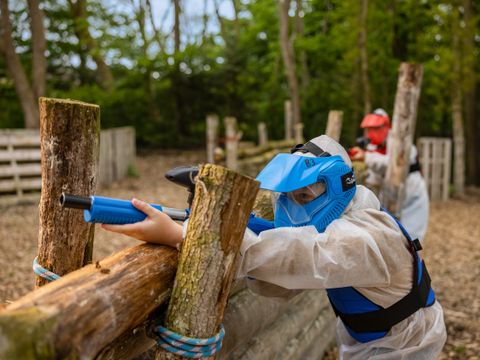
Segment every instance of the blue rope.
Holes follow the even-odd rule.
[[[34,273],[39,276],[48,280],[49,281],[53,281],[57,280],[61,278],[62,277],[42,267],[38,262],[38,258],[36,257],[35,257],[32,268],[33,268]]]
[[[192,358],[210,357],[220,350],[225,332],[223,325],[221,325],[219,333],[212,337],[207,339],[200,339],[190,338],[176,333],[162,326],[158,325],[153,328],[153,332],[158,336],[157,342],[159,346],[168,351],[181,356]]]

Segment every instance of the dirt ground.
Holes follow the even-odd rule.
[[[448,335],[448,340],[440,359],[480,359],[480,194],[476,193],[464,199],[432,204],[429,228],[426,240],[424,253],[437,297],[444,309]],[[11,302],[31,290],[34,282],[31,266],[36,253],[38,230],[38,205],[21,205],[0,209],[0,304]],[[136,167],[139,177],[129,178],[98,190],[97,194],[127,199],[134,197],[172,207],[186,207],[187,193],[183,188],[170,182],[164,178],[165,171],[176,166],[196,164],[204,159],[203,151],[197,152],[165,152],[138,157]],[[94,259],[100,259],[125,247],[135,245],[137,241],[96,228]],[[336,359],[336,352],[334,348],[325,359]]]

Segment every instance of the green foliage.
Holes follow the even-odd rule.
[[[48,30],[48,96],[77,99],[101,105],[102,127],[135,125],[139,146],[166,147],[190,147],[204,144],[206,114],[216,113],[221,117],[232,115],[237,117],[245,140],[257,140],[257,122],[266,122],[271,140],[283,137],[283,102],[290,97],[279,44],[278,8],[275,0],[237,1],[239,16],[237,20],[222,18],[222,25],[204,34],[188,39],[183,35],[181,51],[174,53],[171,34],[162,33],[156,38],[151,30],[143,37],[139,20],[149,18],[129,2],[117,7],[116,1],[92,0],[87,2],[88,19],[74,19],[67,1],[45,0],[43,4]],[[399,64],[403,61],[424,63],[424,78],[419,112],[417,135],[451,135],[451,86],[454,81],[460,81],[465,90],[478,83],[479,26],[476,16],[467,24],[462,25],[464,10],[458,0],[436,2],[424,0],[369,0],[367,30],[368,75],[373,108],[382,107],[392,114]],[[359,0],[303,0],[304,37],[293,37],[297,66],[297,76],[302,77],[299,53],[306,53],[310,84],[301,94],[302,112],[306,138],[316,136],[324,131],[329,110],[344,110],[343,142],[350,145],[358,133],[358,124],[363,115],[358,41],[359,25]],[[0,127],[21,127],[23,122],[21,108],[12,80],[7,74],[5,60],[0,57]],[[31,74],[31,46],[26,1],[18,1],[12,11],[15,42],[27,75]],[[103,89],[98,82],[96,68],[92,55],[101,56],[109,66],[115,80],[113,92]],[[96,43],[95,51],[87,51],[86,44],[78,40],[74,24],[87,25]],[[476,35],[478,40],[471,45],[462,40],[461,54],[452,51],[452,33],[463,39]],[[452,76],[452,62],[455,56],[462,57],[461,80]],[[479,14],[480,4],[474,0],[474,11]],[[161,51],[159,41],[164,43],[165,52]],[[211,13],[209,21],[214,22],[215,13]],[[292,16],[296,2],[292,1]]]

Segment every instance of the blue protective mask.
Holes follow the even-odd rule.
[[[257,178],[261,183],[261,188],[280,193],[276,198],[274,222],[276,227],[314,225],[319,232],[323,232],[329,224],[341,215],[355,194],[356,186],[354,172],[343,160],[340,156],[316,157],[308,157],[297,155],[279,154],[264,168]],[[304,195],[302,191],[312,191],[313,187],[318,187],[318,183],[323,184],[324,191],[315,196],[310,200],[306,192],[307,201],[299,201],[298,194]],[[294,197],[297,192],[297,199]]]

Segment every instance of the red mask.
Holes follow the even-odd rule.
[[[386,141],[388,135],[389,129],[387,126],[382,126],[378,127],[371,127],[365,128],[365,136],[370,139],[371,143],[371,144],[379,146],[379,145],[383,145]]]

